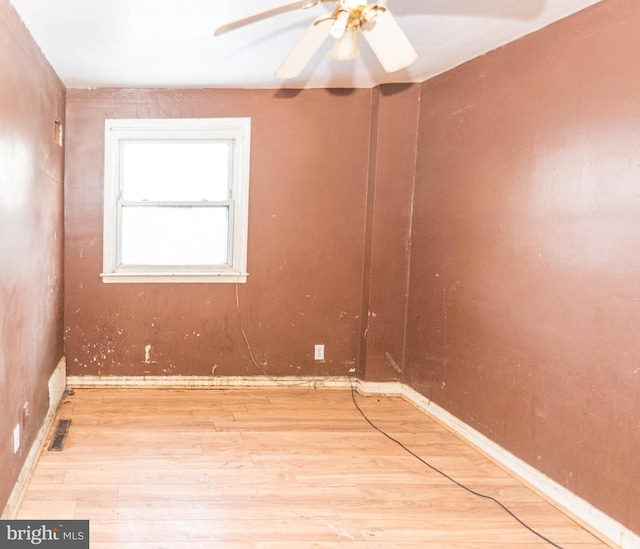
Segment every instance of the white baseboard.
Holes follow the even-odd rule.
[[[64,356],[59,362],[56,368],[50,378],[48,383],[49,395],[49,406],[48,413],[51,414],[56,412],[66,389],[66,361]]]
[[[44,446],[46,436],[53,422],[57,410],[65,390],[66,386],[66,364],[64,356],[58,363],[48,382],[49,392],[49,405],[47,413],[28,453],[7,503],[1,515],[2,519],[13,519],[22,501],[29,480],[36,466],[40,454]]]
[[[87,388],[106,387],[129,388],[162,388],[191,389],[214,388],[225,389],[255,387],[301,387],[324,388],[349,388],[350,379],[346,377],[307,377],[287,376],[279,377],[257,376],[248,377],[236,376],[223,377],[219,376],[68,376],[66,381],[68,388]]]
[[[368,382],[359,379],[357,387],[359,392],[364,395],[398,396],[403,396],[403,385],[398,382]]]
[[[208,388],[285,387],[307,386],[315,388],[347,389],[353,386],[363,395],[401,396],[422,411],[455,433],[500,466],[522,481],[606,543],[626,549],[640,549],[640,536],[624,526],[480,433],[410,387],[398,382],[370,382],[344,377],[266,377],[156,376],[68,376],[67,387],[111,387]]]

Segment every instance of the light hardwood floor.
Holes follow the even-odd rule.
[[[220,390],[80,389],[63,400],[56,419],[72,419],[64,451],[43,451],[16,519],[90,519],[91,549],[331,549],[443,549],[543,548],[551,546],[528,531],[491,501],[478,498],[451,483],[371,427],[355,408],[350,391],[289,388]],[[434,466],[477,491],[497,498],[529,525],[564,549],[588,549],[607,546],[452,434],[401,398],[355,396],[357,401],[371,421]]]

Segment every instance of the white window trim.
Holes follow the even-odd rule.
[[[141,282],[162,283],[245,283],[248,275],[247,270],[248,208],[250,140],[251,125],[250,118],[210,118],[202,119],[105,119],[104,223],[103,244],[103,271],[100,275],[104,283],[137,283]],[[236,144],[233,150],[233,174],[231,187],[232,213],[230,245],[231,249],[230,266],[209,269],[194,267],[186,269],[160,270],[152,267],[140,269],[123,268],[117,265],[118,211],[118,194],[120,190],[120,144],[122,140],[153,139],[234,139]]]

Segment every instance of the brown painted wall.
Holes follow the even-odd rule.
[[[63,229],[63,150],[54,140],[54,120],[64,121],[64,89],[7,0],[0,0],[0,384],[0,510],[4,507],[30,447],[44,419],[49,405],[48,380],[63,353],[62,277]],[[28,402],[30,414],[24,426],[20,450],[14,455],[12,433],[15,425],[21,422],[23,405]]]
[[[406,380],[418,390],[501,445],[635,531],[640,533],[640,456],[640,53],[640,4],[634,0],[606,0],[592,8],[423,84],[414,212],[407,348]]]
[[[239,326],[241,317],[255,358],[270,375],[344,375],[357,365],[361,316],[371,105],[371,90],[340,91],[158,90],[69,90],[67,106],[68,134],[66,185],[65,317],[67,372],[72,375],[211,375],[212,369],[220,376],[261,375],[261,371],[252,363]],[[252,140],[248,265],[249,281],[238,286],[240,317],[237,310],[235,284],[102,284],[103,135],[105,118],[160,117],[214,117],[219,116],[251,116]],[[313,351],[315,343],[324,343],[326,362],[314,362]],[[145,365],[145,345],[151,345],[150,363]]]

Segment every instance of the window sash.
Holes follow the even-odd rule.
[[[170,269],[184,271],[214,267],[227,270],[232,268],[233,248],[233,201],[215,202],[148,202],[124,201],[119,204],[117,239],[117,270],[144,271],[150,268],[155,269]],[[225,216],[224,225],[219,225],[220,232],[224,232],[224,259],[220,261],[207,261],[155,262],[151,261],[143,262],[125,261],[125,250],[135,244],[135,238],[129,239],[129,245],[125,240],[125,211],[140,210],[148,210],[150,215],[154,212],[159,212],[165,207],[169,215],[181,210],[184,215],[189,211],[195,214],[208,209],[217,210],[224,210]],[[152,246],[164,244],[166,246],[171,244],[171,239],[166,236],[162,239],[161,230],[167,227],[159,226],[157,230],[159,234],[154,238],[147,235],[148,244]],[[200,238],[195,242],[191,240],[191,249],[196,248],[198,243],[205,244],[207,240],[206,226],[196,236]],[[173,241],[174,247],[182,245],[188,247],[188,243]],[[183,248],[175,253],[184,255],[188,251]],[[167,256],[167,251],[161,250],[161,255]],[[195,257],[196,253],[190,253],[191,257]]]
[[[182,197],[174,194],[175,198],[162,198],[165,202],[194,201],[204,200],[208,201],[221,200],[220,196],[215,199],[204,195],[215,191],[216,187],[222,187],[224,199],[231,198],[233,187],[234,139],[184,139],[158,138],[156,139],[129,139],[120,141],[120,151],[119,195],[124,200],[129,200],[126,195],[136,188],[137,181],[128,185],[128,175],[136,172],[136,166],[133,159],[129,160],[134,164],[128,165],[126,163],[128,150],[133,152],[131,148],[127,149],[128,145],[152,146],[157,145],[161,147],[166,146],[178,145],[185,148],[190,145],[206,147],[213,145],[214,149],[209,152],[215,157],[215,147],[222,145],[226,148],[227,155],[226,164],[223,168],[226,173],[226,180],[222,186],[210,166],[204,166],[204,170],[209,169],[209,180],[200,181],[200,187],[209,186],[207,190],[202,190],[202,195],[188,199],[183,198],[185,193],[192,193],[192,189],[182,189]],[[180,173],[172,173],[173,177],[167,177],[175,166],[164,166],[167,173],[152,173],[162,166],[162,161],[156,165],[152,167],[150,179],[155,183],[160,183],[159,193],[167,195],[174,192],[166,188],[178,181],[185,181],[190,182],[192,176],[184,174],[189,172],[189,166],[185,167],[179,166]],[[149,196],[140,198],[145,201],[161,201]],[[195,162],[202,162],[202,158],[194,158],[190,159]],[[170,149],[164,152],[165,156],[170,156]],[[199,179],[201,175],[195,174],[194,179]],[[181,164],[189,160],[183,157]]]

